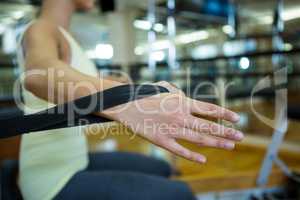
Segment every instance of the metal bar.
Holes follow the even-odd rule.
[[[235,38],[237,37],[238,29],[237,12],[236,5],[234,1],[235,0],[230,0],[229,9],[228,24],[232,29],[233,30],[229,33],[229,37],[231,38]]]
[[[167,21],[168,37],[169,41],[168,58],[168,65],[171,70],[179,69],[178,68],[179,64],[178,66],[176,59],[176,47],[175,43],[176,31],[175,12],[175,0],[168,0],[167,2],[168,14]]]
[[[287,126],[288,122],[287,117],[287,89],[283,88],[275,92],[275,125],[271,143],[268,147],[267,152],[264,159],[257,182],[258,186],[265,186],[271,173],[273,164],[277,157],[278,152],[283,140],[287,130]],[[282,18],[283,4],[283,0],[278,0],[274,15],[273,32],[274,35],[273,40],[273,48],[278,51],[284,50],[283,49],[284,44],[282,39],[278,33],[283,32],[284,28],[284,23]],[[281,63],[281,59],[282,59],[281,55],[272,55],[272,61],[274,73],[274,85],[283,84],[287,83],[287,68],[282,68]]]
[[[291,171],[287,165],[277,156],[275,156],[273,160],[274,160],[274,162],[284,173],[285,174],[289,177],[292,177],[293,175],[292,171]]]
[[[274,77],[274,74],[269,72],[259,73],[252,72],[242,73],[221,73],[217,72],[212,74],[205,73],[193,74],[190,75],[190,78],[194,79],[199,78],[214,78],[219,77],[234,78],[238,77],[239,78],[260,78],[268,76],[270,77]],[[296,73],[287,74],[288,78],[299,78],[300,76],[300,72],[296,72]],[[182,75],[177,75],[178,79],[179,78],[187,76],[184,74]]]
[[[268,183],[268,179],[272,170],[273,162],[275,157],[277,156],[278,150],[283,140],[287,127],[287,119],[283,119],[288,117],[287,116],[286,111],[282,111],[284,112],[279,113],[278,119],[276,121],[277,126],[273,134],[272,140],[269,146],[263,162],[262,166],[260,170],[259,176],[257,180],[257,184],[260,186],[264,186]],[[279,121],[282,119],[284,121]]]
[[[223,55],[210,58],[206,58],[196,59],[191,58],[177,59],[177,63],[191,62],[195,63],[208,62],[220,60],[229,60],[234,58],[249,57],[251,58],[268,56],[277,55],[294,55],[300,53],[300,48],[296,48],[288,51],[280,51],[276,50],[264,51],[252,52],[240,54],[229,56],[225,56]],[[165,62],[159,62],[158,61],[157,66],[165,66],[168,64]],[[136,63],[135,66],[147,66],[147,63]]]
[[[148,66],[149,70],[153,71],[153,73],[156,69],[156,62],[154,58],[153,57],[153,44],[156,40],[156,34],[154,30],[155,20],[156,20],[155,17],[156,1],[154,0],[148,0],[148,12],[147,19],[150,25],[150,28],[148,32]]]

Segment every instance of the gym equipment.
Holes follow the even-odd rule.
[[[148,32],[148,62],[147,64],[150,71],[153,72],[156,70],[156,62],[153,58],[152,54],[154,50],[153,49],[153,44],[156,40],[156,34],[154,29],[155,23],[155,13],[156,9],[155,0],[148,0],[148,12],[147,19],[150,24],[150,28]]]
[[[257,182],[258,186],[263,186],[267,184],[269,176],[271,172],[273,164],[274,162],[283,172],[283,173],[289,177],[293,176],[292,172],[288,168],[284,163],[278,156],[278,152],[287,130],[287,88],[281,88],[275,92],[276,103],[276,107],[275,126],[273,135],[272,140],[269,146],[263,162]],[[280,51],[283,47],[283,43],[282,39],[278,33],[282,32],[284,29],[284,24],[282,16],[283,8],[283,0],[278,0],[274,15],[273,30],[273,48]],[[273,55],[272,60],[273,67],[274,73],[274,81],[275,85],[280,84],[287,83],[287,73],[286,69],[282,69],[281,64],[281,55]],[[281,71],[283,73],[277,73]]]
[[[0,127],[1,133],[0,138],[6,138],[32,132],[77,126],[112,121],[108,119],[91,114],[91,113],[98,112],[132,101],[151,96],[156,94],[169,92],[166,88],[160,86],[150,85],[123,85],[112,88],[87,96],[54,107],[37,113],[36,114],[26,115],[15,114],[0,116]]]
[[[167,3],[168,14],[167,21],[167,26],[169,43],[168,54],[168,63],[169,69],[174,70],[178,69],[179,67],[179,66],[176,59],[176,47],[175,42],[176,32],[175,13],[175,0],[168,0]]]
[[[190,58],[183,58],[177,59],[177,62],[181,64],[181,65],[187,63],[200,63],[212,61],[223,60],[227,61],[231,59],[238,58],[246,57],[250,58],[254,58],[267,56],[278,55],[296,55],[300,53],[300,48],[295,48],[291,50],[267,50],[252,52],[245,53],[228,56],[224,55],[216,56],[217,57],[200,58],[196,59]],[[131,65],[132,68],[137,69],[147,66],[149,64],[140,62],[141,63],[136,63],[133,65]],[[167,63],[165,62],[157,62],[156,65],[158,67],[162,67],[167,65]]]
[[[5,160],[4,162],[3,160],[0,170],[0,189],[1,193],[0,194],[0,198],[6,200],[22,200],[22,197],[17,185],[17,181],[18,165],[19,164],[17,160]]]
[[[230,0],[229,2],[228,9],[229,7],[228,12],[229,10],[228,15],[228,24],[231,28],[232,30],[229,35],[230,38],[233,39],[237,37],[238,29],[238,18],[236,5],[234,1],[235,0]]]

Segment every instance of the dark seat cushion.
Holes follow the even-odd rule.
[[[6,160],[2,162],[0,173],[1,195],[1,199],[4,200],[21,200],[22,198],[17,186],[17,179],[18,165],[18,161],[14,160]]]
[[[300,120],[300,106],[298,105],[289,105],[288,108],[288,117],[295,120]]]

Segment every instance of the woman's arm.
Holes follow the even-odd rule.
[[[215,105],[191,99],[187,97],[181,92],[168,83],[160,83],[160,85],[167,87],[172,93],[157,95],[115,107],[98,114],[120,122],[144,138],[157,145],[187,159],[202,163],[206,161],[205,157],[182,146],[176,141],[180,139],[194,143],[200,146],[207,146],[226,149],[233,149],[235,141],[239,141],[243,138],[243,134],[238,131],[198,117],[203,116],[235,122],[239,121],[239,116],[235,113]],[[50,102],[61,103],[81,97],[99,91],[122,84],[118,82],[92,77],[81,73],[77,71],[60,59],[57,29],[50,24],[42,21],[37,23],[30,27],[25,37],[26,71],[29,74],[35,71],[38,71],[43,74],[30,75],[25,78],[25,87],[35,95]]]
[[[121,83],[114,81],[99,78],[86,75],[71,67],[59,58],[59,49],[57,28],[50,23],[44,21],[40,21],[32,25],[25,34],[24,40],[25,60],[26,60],[25,67],[26,76],[25,77],[25,87],[38,97],[53,103],[62,103],[71,100],[113,87],[121,84]]]

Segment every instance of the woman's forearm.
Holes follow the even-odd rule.
[[[117,81],[107,80],[102,78],[86,75],[72,68],[63,62],[58,60],[54,61],[39,63],[39,67],[34,67],[30,66],[26,67],[25,84],[26,89],[28,90],[38,97],[53,103],[58,104],[73,100],[78,98],[84,96],[116,86],[123,84]]]

